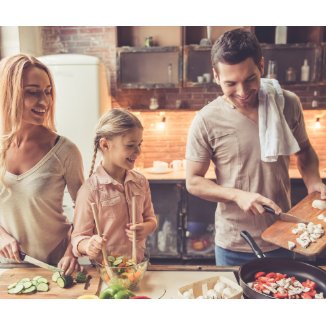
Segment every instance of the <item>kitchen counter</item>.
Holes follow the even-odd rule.
[[[185,181],[186,177],[186,172],[183,168],[181,171],[173,171],[169,173],[159,174],[155,174],[146,172],[146,169],[142,169],[140,172],[149,180],[158,180],[156,181],[163,180],[171,180],[175,181],[177,180],[181,181]],[[302,179],[300,172],[296,169],[290,169],[289,171],[290,179]],[[214,170],[211,166],[205,176],[205,178],[215,180],[216,178]],[[320,174],[322,179],[326,179],[326,173],[325,169],[320,169]]]
[[[163,299],[178,299],[178,289],[185,285],[211,277],[220,275],[228,278],[237,284],[236,276],[239,266],[196,266],[174,265],[150,265],[144,277],[139,286],[134,292],[138,295],[145,295],[154,298],[158,298],[166,291]],[[0,275],[6,270],[17,267],[18,264],[0,264]],[[21,263],[18,267],[35,268],[35,265],[25,264]],[[107,287],[105,284],[101,282],[98,293]],[[326,270],[326,266],[322,266],[320,267]]]

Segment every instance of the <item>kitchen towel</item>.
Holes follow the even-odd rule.
[[[258,113],[259,115],[259,133],[261,152],[261,160],[265,162],[276,162],[279,155],[290,155],[299,151],[300,149],[298,143],[293,135],[283,114],[284,104],[284,99],[283,92],[277,80],[262,78],[259,93],[258,91],[259,103]]]

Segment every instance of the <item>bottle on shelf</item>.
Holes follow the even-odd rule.
[[[286,44],[287,42],[287,26],[276,26],[275,35],[275,44]]]
[[[318,107],[318,99],[317,101],[318,97],[318,91],[314,91],[314,95],[312,103],[311,107],[312,106],[314,108]]]
[[[308,60],[306,59],[304,60],[304,64],[301,68],[301,82],[309,82],[309,78],[310,66],[308,64]]]
[[[270,79],[277,79],[277,62],[275,61],[269,60],[268,68],[268,72],[266,77]]]
[[[170,64],[172,63],[168,64],[168,83],[172,83],[172,64]]]

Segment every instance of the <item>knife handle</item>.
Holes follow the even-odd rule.
[[[26,256],[26,254],[21,251],[19,251],[19,254],[21,261],[24,261]]]
[[[279,215],[277,214],[276,213],[273,209],[268,206],[264,205],[262,205],[263,207],[266,211],[267,212],[274,215]]]

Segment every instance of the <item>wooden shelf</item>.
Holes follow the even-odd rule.
[[[322,42],[325,37],[324,33],[325,27],[321,26],[287,26],[287,44],[308,43],[318,43]],[[275,44],[275,34],[276,26],[255,26],[255,33],[257,38],[260,43]]]
[[[182,46],[182,26],[117,26],[117,46],[120,47],[124,46],[139,47],[144,47],[146,37],[151,36],[153,39],[154,46],[166,47],[167,46]]]

